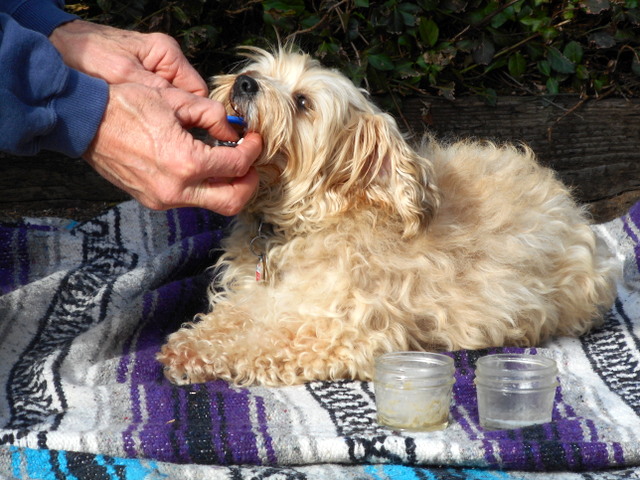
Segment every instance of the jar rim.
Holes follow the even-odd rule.
[[[537,354],[523,354],[503,353],[501,354],[490,354],[479,358],[476,362],[476,369],[494,371],[498,369],[504,371],[540,373],[548,371],[557,371],[557,364],[555,359]]]
[[[448,377],[452,377],[455,371],[453,359],[447,355],[431,352],[405,351],[383,354],[375,360],[376,376],[383,375],[391,375],[395,377],[403,378],[430,377],[428,378]]]
[[[378,357],[375,362],[376,364],[385,365],[396,365],[404,361],[417,362],[427,365],[440,366],[453,366],[453,360],[451,357],[441,353],[413,351],[398,351],[394,352],[386,353]]]

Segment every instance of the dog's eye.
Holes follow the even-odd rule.
[[[297,94],[295,98],[297,107],[301,110],[306,110],[309,106],[309,102],[305,95],[299,94]]]

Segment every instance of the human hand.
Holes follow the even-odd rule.
[[[236,214],[250,198],[258,185],[258,176],[252,164],[262,151],[262,140],[257,133],[248,133],[237,147],[210,147],[192,137],[185,129],[195,127],[206,129],[212,137],[226,141],[237,141],[238,135],[227,122],[224,107],[219,102],[196,96],[175,88],[151,88],[142,85],[125,83],[110,86],[110,96],[104,117],[95,138],[84,157],[101,175],[130,194],[145,206],[154,209],[164,209],[186,206],[202,207],[226,215]]]
[[[167,87],[171,85],[201,96],[206,96],[208,92],[206,83],[185,58],[177,42],[170,36],[160,33],[145,34],[133,31],[123,30],[80,20],[75,20],[58,26],[48,37],[60,53],[67,65],[89,75],[103,79],[111,84],[124,83],[138,83],[152,87]]]

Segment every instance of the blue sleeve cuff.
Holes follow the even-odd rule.
[[[64,2],[54,1],[28,0],[21,4],[12,12],[10,12],[11,16],[23,26],[30,29],[41,33],[48,37],[56,27],[64,23],[80,18],[68,13],[63,10],[64,6]]]
[[[53,106],[56,116],[54,128],[41,138],[40,148],[64,153],[72,157],[80,157],[87,149],[95,136],[104,114],[109,96],[108,84],[104,81],[84,74],[75,70],[69,69],[69,76],[64,90],[53,101]]]

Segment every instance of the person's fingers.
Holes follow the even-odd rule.
[[[202,172],[211,178],[232,178],[244,176],[255,161],[259,157],[262,150],[262,139],[257,133],[249,132],[236,147],[212,147],[204,146],[205,150],[204,155],[209,155],[209,161],[206,161]]]
[[[179,89],[174,88],[162,91],[163,96],[173,109],[179,122],[186,128],[198,127],[206,130],[214,138],[225,141],[236,141],[239,137],[237,132],[229,123],[226,118],[227,113],[225,108],[220,102],[210,99],[196,96]]]
[[[128,71],[126,76],[122,76],[121,83],[136,83],[153,88],[160,88],[164,89],[171,88],[172,84],[167,79],[141,68],[133,68]]]
[[[176,61],[177,68],[173,77],[169,79],[174,87],[179,88],[192,93],[195,95],[203,97],[207,97],[208,93],[208,88],[206,83],[204,80],[183,56]]]
[[[250,199],[256,190],[259,181],[257,172],[254,168],[250,168],[244,176],[234,178],[230,180],[219,180],[209,179],[203,184],[199,190],[199,194],[194,199],[196,205],[226,215],[236,215]]]
[[[207,84],[188,61],[184,55],[177,41],[170,36],[160,33],[151,33],[146,36],[146,51],[141,52],[140,57],[141,64],[148,70],[160,76],[165,79],[175,87],[202,97],[207,96],[208,92]]]

